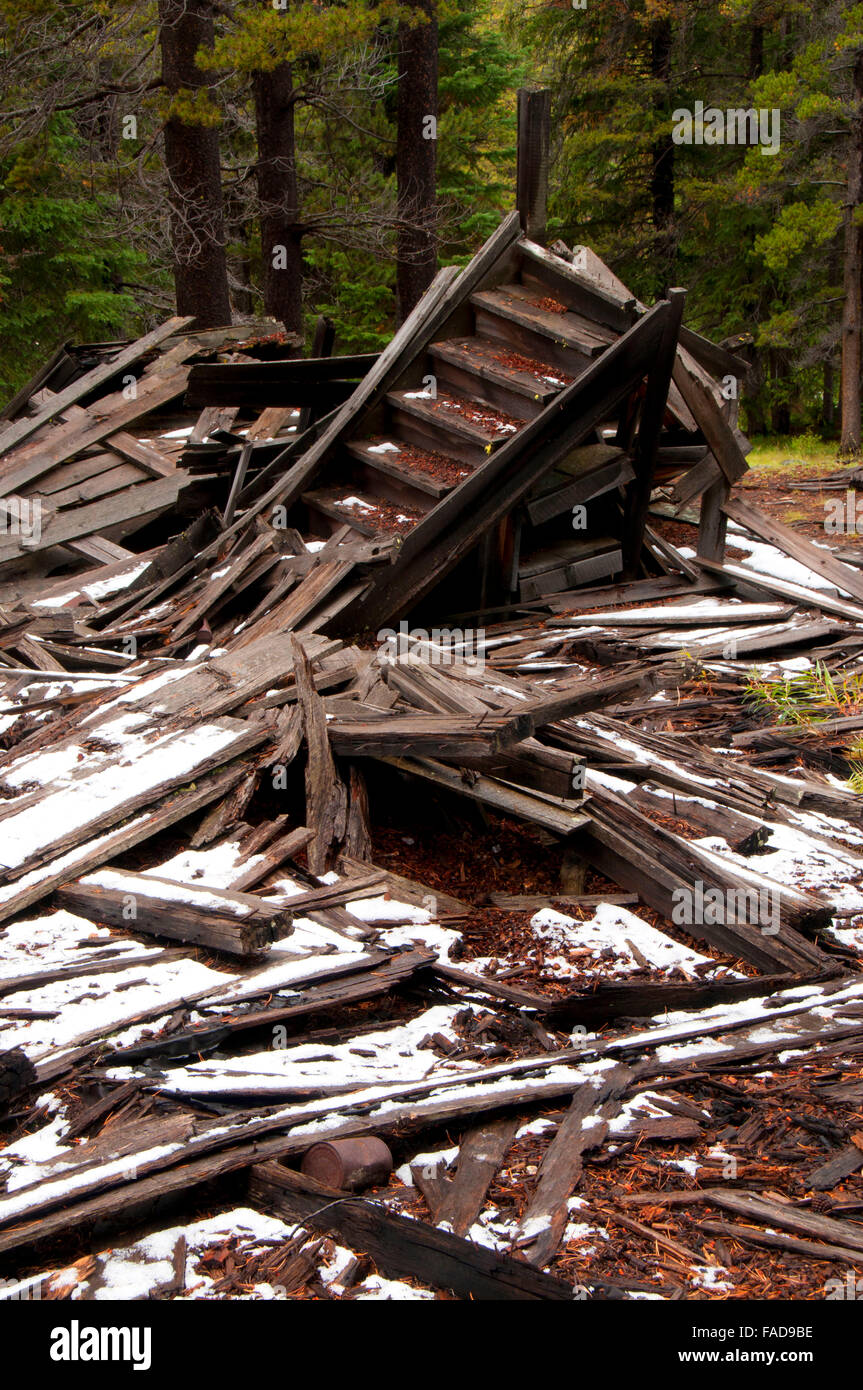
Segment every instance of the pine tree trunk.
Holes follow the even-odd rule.
[[[674,223],[675,171],[674,155],[675,148],[669,127],[668,133],[656,141],[652,148],[651,194],[653,222],[656,234],[657,252],[662,271],[662,293],[673,283],[676,254]],[[656,111],[660,116],[670,110],[671,61],[673,33],[670,19],[662,18],[655,23],[651,32],[651,77],[663,86],[655,100]]]
[[[861,276],[863,272],[863,226],[858,219],[863,198],[863,51],[856,56],[854,71],[854,109],[851,123],[847,189],[844,223],[844,307],[842,329],[841,452],[848,455],[859,453],[861,441]]]
[[[436,269],[436,133],[438,70],[438,33],[435,0],[409,0],[412,9],[427,17],[427,22],[413,26],[401,23],[398,33],[398,56],[397,169],[399,230],[397,240],[397,311],[399,323],[405,318],[431,283]]]
[[[754,24],[750,33],[750,42],[748,75],[750,80],[754,80],[762,75],[764,66],[764,27],[758,23]]]
[[[287,330],[302,334],[303,329],[301,232],[298,225],[299,206],[294,125],[294,91],[291,65],[283,64],[272,71],[255,73],[254,86],[258,155],[256,170],[263,270],[264,310],[283,324]]]
[[[786,355],[778,350],[771,350],[769,357],[771,379],[774,386],[770,411],[772,433],[785,436],[791,434],[791,408],[784,383],[788,382],[791,375],[789,363]]]
[[[826,359],[823,365],[823,377],[822,400],[821,422],[823,430],[827,433],[832,433],[835,422],[835,404],[834,399],[835,373],[834,362],[830,359]]]
[[[227,192],[225,199],[225,216],[227,237],[234,250],[228,261],[234,311],[242,319],[251,319],[254,314],[254,298],[252,286],[252,267],[248,232],[249,226],[247,210],[240,196],[235,192]]]
[[[165,160],[168,179],[177,313],[194,315],[198,327],[220,326],[231,322],[225,243],[225,233],[218,130],[199,124],[189,124],[173,115],[165,126]],[[168,93],[173,97],[182,92],[193,93],[210,85],[213,80],[196,66],[195,55],[199,48],[212,46],[215,33],[211,0],[159,0],[159,30],[163,77]]]

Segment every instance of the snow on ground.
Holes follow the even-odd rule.
[[[600,903],[589,920],[579,921],[554,909],[544,908],[531,919],[531,930],[547,951],[556,951],[555,955],[545,955],[545,968],[559,978],[569,978],[574,970],[590,976],[621,977],[643,968],[645,964],[666,974],[678,968],[691,975],[696,966],[710,965],[710,958],[675,941],[623,907]]]
[[[62,967],[77,967],[125,958],[131,964],[157,958],[161,953],[161,947],[115,937],[107,928],[98,926],[65,910],[56,910],[44,915],[17,920],[0,931],[0,981],[50,972]]]
[[[732,863],[749,876],[756,872],[776,884],[820,894],[829,900],[837,911],[863,911],[863,889],[848,882],[850,873],[847,855],[840,856],[812,843],[803,832],[780,824],[774,824],[766,851],[754,856],[741,856],[730,850],[725,840],[715,836],[709,836],[694,840],[693,844],[725,864]],[[863,866],[858,866],[853,876],[863,879]]]
[[[274,1243],[290,1240],[300,1229],[249,1208],[238,1208],[216,1216],[159,1231],[128,1244],[101,1251],[94,1256],[94,1267],[85,1259],[77,1265],[39,1274],[40,1294],[80,1301],[121,1301],[146,1300],[177,1287],[179,1299],[204,1300],[213,1296],[214,1278],[195,1270],[203,1254],[234,1239],[238,1254],[263,1253]],[[247,1297],[268,1300],[280,1296],[280,1291],[267,1284],[253,1285]],[[21,1297],[14,1288],[5,1288],[2,1296],[9,1298]],[[182,1271],[182,1281],[177,1280],[178,1269]]]
[[[83,595],[94,602],[127,588],[139,578],[151,565],[150,558],[145,560],[112,576],[82,584],[78,588],[73,587],[67,592],[42,599],[34,600],[30,606],[34,608],[61,608]]]
[[[396,1175],[406,1187],[415,1187],[412,1169],[416,1169],[429,1176],[437,1177],[443,1175],[457,1160],[459,1149],[457,1145],[452,1147],[430,1152],[425,1152],[417,1154],[406,1163],[395,1169]]]
[[[735,523],[729,522],[726,542],[728,550],[744,552],[744,558],[729,554],[729,559],[756,573],[792,582],[810,589],[823,590],[833,590],[834,586],[819,575],[773,546],[752,537]],[[696,552],[688,547],[680,547],[680,553],[686,558],[693,558]],[[826,552],[830,553],[830,546],[821,546]]]
[[[163,863],[145,870],[145,874],[170,879],[189,884],[200,883],[206,887],[222,889],[230,889],[235,879],[242,873],[261,862],[265,856],[259,855],[244,858],[238,842],[225,841],[203,850],[185,849]]]
[[[453,1020],[463,1009],[462,1004],[432,1007],[407,1023],[359,1035],[345,1044],[305,1044],[281,1047],[275,1043],[266,1050],[225,1059],[215,1058],[163,1071],[159,1089],[164,1093],[203,1096],[252,1091],[261,1094],[307,1089],[330,1089],[350,1091],[365,1086],[401,1082],[416,1082],[441,1069],[441,1061],[434,1051],[420,1045],[436,1032],[454,1040]],[[111,1075],[122,1080],[136,1074],[135,1068],[114,1068]],[[460,1063],[448,1065],[457,1080]]]
[[[734,1286],[724,1277],[730,1273],[725,1266],[717,1265],[703,1266],[697,1265],[692,1267],[694,1276],[690,1282],[696,1287],[714,1293],[731,1292]]]
[[[379,1300],[390,1301],[413,1301],[434,1299],[435,1295],[432,1291],[415,1288],[401,1281],[390,1280],[374,1274],[355,1286],[357,1291],[355,1296],[357,1301]]]

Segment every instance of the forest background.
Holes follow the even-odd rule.
[[[863,256],[863,6],[824,0],[264,0],[0,0],[0,397],[6,399],[64,340],[101,341],[138,335],[177,309],[207,325],[269,316],[308,343],[319,313],[336,322],[336,352],[381,348],[442,264],[463,264],[515,203],[516,91],[525,85],[548,87],[552,101],[549,239],[591,246],[645,304],[675,285],[687,287],[689,326],[748,353],[753,363],[743,404],[745,426],[755,435],[808,433],[859,454]],[[780,113],[781,141],[769,157],[756,145],[675,143],[676,114],[697,104]]]

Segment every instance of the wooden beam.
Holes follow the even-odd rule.
[[[682,357],[678,356],[674,367],[673,378],[711,450],[715,460],[729,484],[736,482],[747,470],[748,465],[733,430],[720,411],[712,393],[703,382],[690,371]]]
[[[805,536],[762,512],[738,496],[724,503],[724,511],[728,517],[763,540],[777,547],[792,558],[821,576],[833,586],[863,603],[863,573],[836,559],[828,549],[817,546]]]
[[[517,1119],[503,1118],[471,1130],[463,1137],[459,1150],[457,1170],[454,1179],[447,1185],[435,1218],[437,1224],[446,1223],[456,1236],[465,1236],[480,1214],[488,1189],[501,1166],[508,1150],[515,1137],[519,1123]]]
[[[730,492],[730,486],[724,476],[702,494],[701,500],[697,550],[698,557],[722,564],[724,559],[727,524],[727,517],[723,509]]]
[[[686,296],[682,289],[671,289],[668,298],[669,309],[664,321],[662,334],[647,377],[645,398],[642,405],[634,459],[635,478],[627,487],[622,541],[624,573],[630,580],[636,577],[642,548],[650,495],[653,486],[657,455],[672,373],[676,357],[679,333]]]
[[[517,116],[517,177],[516,204],[523,233],[536,243],[543,244],[546,238],[550,132],[550,115],[551,93],[546,89],[535,90],[519,89]]]
[[[525,1263],[407,1217],[388,1212],[381,1205],[348,1197],[272,1162],[253,1167],[249,1187],[249,1199],[253,1205],[289,1221],[332,1233],[371,1256],[382,1271],[394,1278],[410,1277],[435,1288],[446,1289],[465,1299],[506,1300],[573,1300],[573,1289],[567,1282],[534,1269]]]
[[[106,869],[64,886],[56,896],[62,906],[87,920],[132,930],[150,936],[191,943],[235,956],[250,957],[268,950],[273,941],[289,935],[294,917],[284,906],[266,902],[248,894],[174,882],[145,874],[137,874],[115,869]]]

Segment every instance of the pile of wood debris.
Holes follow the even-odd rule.
[[[176,319],[138,342],[64,349],[8,407],[0,441],[6,527],[0,540],[0,1021],[0,1250],[5,1298],[613,1298],[817,1295],[863,1263],[863,814],[846,745],[863,719],[863,586],[860,570],[730,495],[747,466],[728,383],[745,365],[681,326],[682,292],[646,311],[589,251],[532,244],[512,215],[463,271],[444,270],[380,357],[335,358],[325,321],[310,359],[269,325],[199,334]],[[847,693],[831,718],[788,724],[764,693],[828,669]],[[701,498],[695,547],[671,545],[661,530]],[[366,1164],[356,1139],[385,1141],[394,1164]]]

